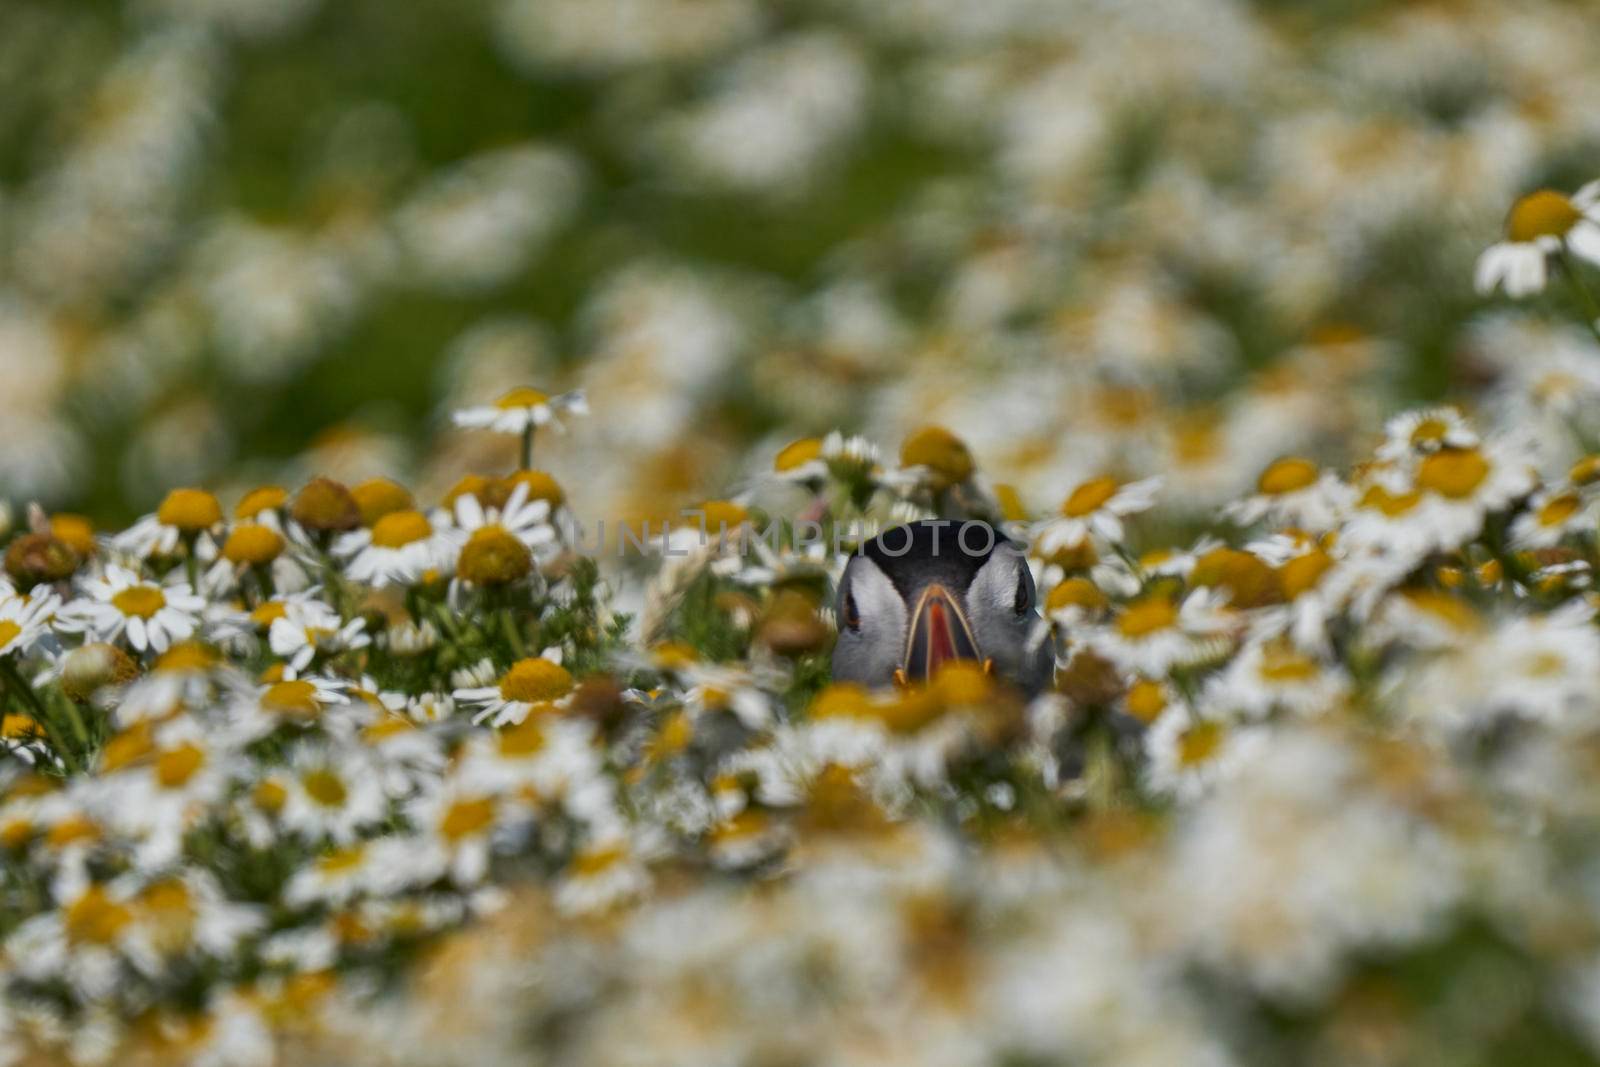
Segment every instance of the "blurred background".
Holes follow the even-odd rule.
[[[654,515],[751,480],[790,438],[843,427],[893,447],[910,428],[937,421],[966,437],[990,476],[1013,483],[1035,510],[1098,470],[1166,471],[1178,506],[1202,508],[1244,489],[1272,456],[1292,451],[1339,459],[1396,407],[1431,398],[1572,408],[1587,388],[1560,369],[1599,355],[1554,294],[1514,312],[1473,295],[1472,264],[1518,194],[1544,184],[1570,190],[1600,170],[1600,33],[1587,0],[1248,3],[1243,0],[191,0],[0,0],[0,497],[79,510],[108,525],[149,509],[167,486],[390,474],[438,491],[467,469],[512,461],[516,441],[450,430],[448,412],[518,385],[588,389],[594,417],[540,438],[538,460],[565,482],[582,515]]]

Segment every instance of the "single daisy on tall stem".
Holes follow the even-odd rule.
[[[534,435],[538,428],[548,424],[559,426],[558,415],[584,415],[588,413],[586,397],[581,389],[553,396],[532,387],[519,387],[506,392],[494,404],[469,407],[454,413],[453,422],[460,427],[486,429],[501,433],[521,436],[521,469],[531,469]]]
[[[1600,306],[1581,279],[1576,262],[1580,258],[1600,265],[1600,179],[1587,184],[1570,196],[1551,189],[1539,189],[1515,201],[1506,218],[1505,239],[1486,249],[1478,259],[1475,282],[1480,293],[1486,295],[1501,287],[1514,299],[1541,293],[1547,284],[1550,259],[1556,258],[1578,300],[1589,329],[1600,339]]]

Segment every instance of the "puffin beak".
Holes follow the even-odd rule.
[[[940,585],[934,584],[924,589],[913,611],[904,662],[903,673],[907,680],[919,682],[932,680],[944,663],[959,659],[978,661],[983,659],[976,638],[966,614],[959,601]]]

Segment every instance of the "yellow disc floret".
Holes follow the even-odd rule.
[[[508,670],[499,682],[500,693],[505,700],[520,703],[537,703],[557,700],[571,691],[574,684],[571,674],[559,664],[541,657],[530,657],[519,661]]]
[[[374,546],[382,548],[398,548],[423,540],[432,535],[433,531],[431,523],[421,512],[414,510],[397,510],[380,517],[372,527],[371,539]]]
[[[783,448],[776,456],[774,462],[774,470],[778,473],[788,473],[804,466],[820,458],[822,453],[822,440],[812,437],[797,439]]]
[[[966,444],[951,432],[939,426],[928,426],[916,431],[905,439],[900,450],[900,463],[906,467],[924,467],[930,472],[933,488],[944,488],[966,481],[975,471],[975,462]]]
[[[1562,238],[1583,218],[1582,213],[1566,195],[1549,189],[1541,189],[1522,197],[1511,208],[1506,221],[1506,234],[1511,241],[1525,243],[1547,236]]]
[[[1076,487],[1062,505],[1061,512],[1066,518],[1081,518],[1091,514],[1100,509],[1114,497],[1120,485],[1115,479],[1107,477],[1099,477],[1085,482]]]
[[[502,410],[511,410],[532,409],[548,403],[549,398],[548,394],[530,387],[520,387],[511,390],[502,395],[496,402],[496,407]]]
[[[1443,449],[1424,458],[1419,466],[1415,483],[1421,488],[1451,499],[1469,499],[1490,473],[1490,464],[1477,449]]]
[[[192,488],[181,488],[170,491],[157,510],[157,518],[163,525],[172,526],[185,533],[196,533],[208,529],[221,521],[222,513],[220,504],[214,495],[204,490]]]
[[[1258,482],[1258,491],[1266,495],[1281,495],[1306,488],[1315,483],[1319,473],[1316,465],[1307,459],[1296,457],[1287,457],[1275,461],[1261,475]]]
[[[253,522],[246,522],[236,525],[231,531],[222,548],[223,557],[232,563],[245,566],[263,566],[271,562],[281,554],[285,546],[284,540],[280,534],[269,526]]]
[[[350,490],[360,513],[362,525],[371,527],[386,515],[415,507],[415,501],[409,490],[387,478],[373,478],[358,484]]]
[[[344,485],[324,477],[318,477],[309,482],[295,497],[290,513],[295,521],[308,530],[320,532],[340,532],[354,529],[361,525],[361,512],[356,500]]]
[[[150,585],[132,585],[114,594],[111,603],[124,615],[131,618],[149,619],[166,606],[166,600],[161,588]]]
[[[462,550],[457,565],[457,576],[463,580],[481,585],[499,585],[508,584],[527,576],[532,571],[532,556],[528,546],[499,525],[489,525],[476,529]]]

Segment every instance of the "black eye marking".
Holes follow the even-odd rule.
[[[847,591],[844,600],[844,623],[853,632],[858,632],[860,628],[860,618],[855,599],[852,592]]]
[[[1014,610],[1017,615],[1025,615],[1031,606],[1030,601],[1028,575],[1026,568],[1020,568],[1014,603]]]

